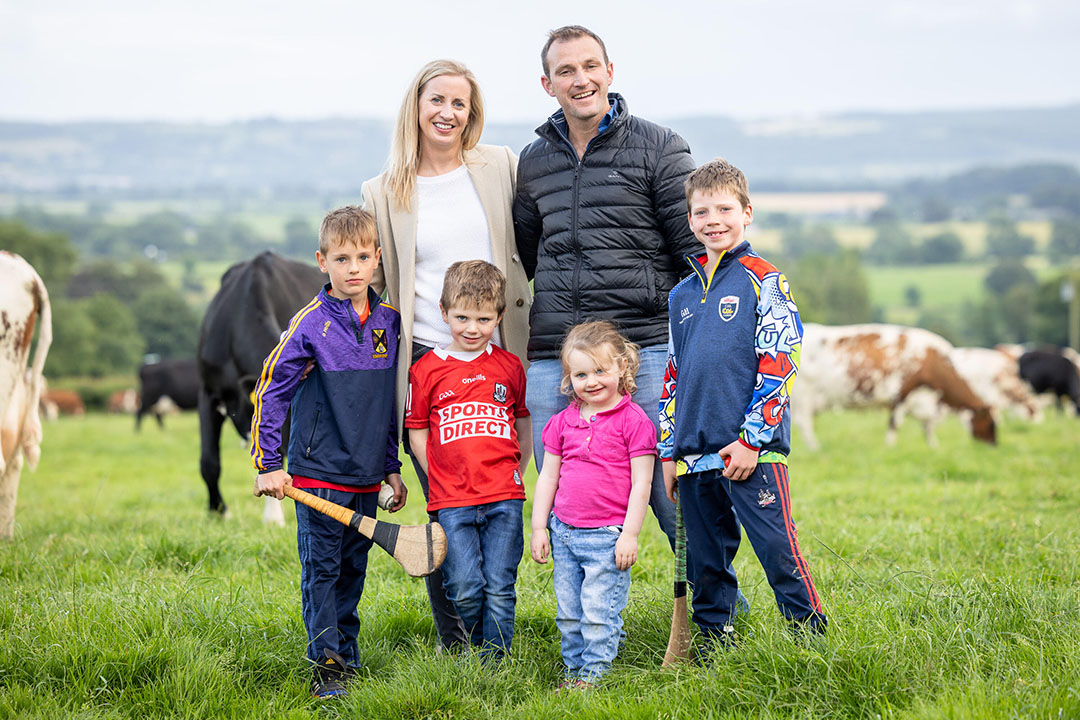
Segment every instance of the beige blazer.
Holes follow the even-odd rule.
[[[500,328],[505,349],[513,353],[527,366],[526,351],[529,334],[529,313],[532,301],[531,290],[516,249],[511,210],[516,184],[517,158],[509,148],[479,145],[465,154],[465,162],[487,217],[492,245],[493,263],[507,276],[506,309]],[[362,184],[362,202],[364,209],[375,214],[382,251],[380,267],[372,281],[373,288],[380,293],[385,289],[388,300],[401,313],[401,337],[397,370],[396,395],[398,430],[402,429],[410,363],[415,294],[416,194],[412,197],[410,213],[398,208],[384,186],[384,173]]]

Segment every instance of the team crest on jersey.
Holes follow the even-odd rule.
[[[719,314],[721,319],[727,322],[733,319],[737,314],[739,307],[739,297],[732,295],[721,297],[719,304]]]
[[[521,486],[522,482],[519,470],[515,469],[513,472],[513,476],[515,484]]]
[[[500,383],[495,383],[494,386],[493,398],[496,402],[505,403],[507,399],[507,386]]]
[[[776,498],[775,494],[767,488],[764,488],[759,491],[758,503],[760,507],[765,507],[775,502]]]
[[[386,329],[377,328],[372,330],[372,335],[373,351],[372,358],[386,358],[388,350]]]

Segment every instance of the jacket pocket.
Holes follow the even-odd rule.
[[[651,260],[644,263],[646,287],[647,309],[653,312],[658,312],[662,310],[666,313],[666,300],[661,306],[660,299],[660,293],[658,286],[656,269],[653,265]]]
[[[315,407],[315,411],[309,436],[306,445],[305,452],[305,456],[310,459],[316,439],[316,434],[321,413],[322,407],[322,403],[317,403]]]

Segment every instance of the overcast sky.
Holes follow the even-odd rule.
[[[579,0],[440,2],[425,0],[275,2],[271,0],[0,0],[0,119],[65,120],[91,119],[223,121],[272,116],[291,119],[343,116],[394,117],[407,83],[422,63],[438,57],[452,57],[470,65],[483,85],[490,120],[538,122],[556,107],[540,86],[539,50],[549,29],[565,24],[585,24],[604,38],[616,71],[613,89],[623,93],[633,113],[656,119],[712,114],[740,117],[809,116],[852,110],[907,110],[1049,106],[1080,102],[1080,2],[1073,0],[907,0],[900,2],[853,0],[629,0],[586,3]]]

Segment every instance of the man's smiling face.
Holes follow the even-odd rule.
[[[548,50],[547,59],[549,75],[541,78],[542,85],[548,94],[556,98],[570,122],[598,123],[609,110],[608,89],[613,79],[613,65],[605,60],[603,50],[597,41],[587,35],[569,40],[553,43]]]

